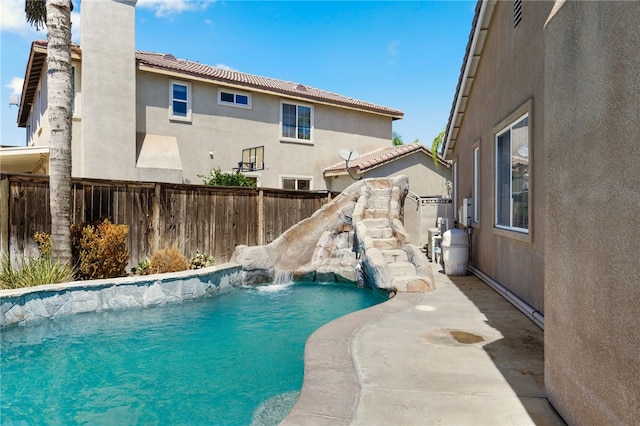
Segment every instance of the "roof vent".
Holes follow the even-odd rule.
[[[167,54],[163,55],[163,57],[164,60],[172,61],[176,61],[176,57],[174,55],[170,54]]]
[[[298,84],[296,87],[297,90],[301,91],[305,91],[307,90],[305,86],[301,84]]]

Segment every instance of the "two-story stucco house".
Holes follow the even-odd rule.
[[[261,186],[290,189],[327,190],[322,170],[339,160],[338,152],[342,147],[366,152],[390,145],[393,121],[403,117],[403,111],[354,99],[297,83],[253,75],[179,59],[172,55],[135,50],[135,1],[84,1],[81,6],[82,21],[81,44],[73,47],[74,91],[72,158],[72,176],[81,177],[141,181],[202,183],[201,175],[206,175],[213,167],[228,172],[239,168]],[[18,126],[26,127],[28,144],[33,147],[47,146],[49,138],[46,91],[46,42],[37,41],[32,44],[19,111]]]
[[[544,1],[509,1],[479,0],[448,125],[443,157],[453,162],[455,211],[461,224],[471,233],[470,271],[495,288],[544,328],[546,396],[568,424],[636,424],[640,415],[640,277],[640,234],[640,176],[638,138],[640,131],[640,3],[627,1],[587,2],[568,0]],[[472,200],[468,215],[459,217],[464,198]]]

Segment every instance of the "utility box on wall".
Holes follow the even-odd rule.
[[[466,227],[470,227],[472,223],[473,213],[473,198],[463,198],[460,208],[458,212],[458,220],[460,224]]]

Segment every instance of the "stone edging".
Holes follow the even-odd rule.
[[[241,285],[241,267],[233,262],[207,268],[164,274],[53,284],[9,290],[0,290],[0,327],[25,324],[31,322],[70,314],[135,307],[144,307],[165,304],[212,295],[231,287]]]

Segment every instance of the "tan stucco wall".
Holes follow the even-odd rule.
[[[640,170],[639,164],[640,106],[640,2],[559,2],[545,29],[545,172],[548,191],[545,214],[547,226],[545,245],[546,260],[545,283],[545,384],[548,397],[568,423],[578,425],[637,424],[640,417]]]
[[[420,197],[450,196],[446,181],[451,179],[451,169],[441,164],[436,166],[431,157],[422,152],[416,152],[412,154],[376,168],[363,174],[363,178],[392,177],[406,175],[409,179],[409,190]],[[418,208],[416,201],[406,198],[404,208],[404,226],[409,235],[409,242],[422,246],[428,241],[428,227],[435,227],[437,216],[445,216],[451,212],[450,205],[442,205],[434,204]],[[325,178],[330,191],[341,192],[355,181],[347,175],[338,176]]]
[[[265,170],[246,174],[260,177],[259,185],[265,187],[281,187],[281,176],[312,178],[312,190],[327,190],[322,173],[323,169],[339,160],[338,149],[348,147],[363,152],[370,151],[386,146],[390,143],[392,118],[317,104],[298,102],[312,106],[314,115],[312,143],[294,143],[281,141],[280,118],[281,101],[297,102],[273,95],[251,92],[252,109],[237,108],[218,104],[217,100],[219,85],[203,82],[192,82],[192,121],[188,123],[169,120],[169,90],[171,78],[165,75],[142,71],[137,72],[137,133],[172,136],[177,139],[185,182],[202,183],[197,174],[208,174],[209,170],[217,167],[228,172],[240,162],[243,149],[264,145]],[[210,158],[211,151],[214,158]]]
[[[480,146],[479,225],[474,229],[472,244],[472,264],[498,282],[508,288],[535,308],[544,312],[544,225],[543,221],[545,180],[544,175],[538,167],[542,162],[544,141],[543,108],[542,98],[544,87],[543,37],[542,28],[552,6],[553,2],[522,2],[523,19],[517,27],[513,27],[513,2],[497,2],[465,113],[451,159],[457,162],[457,208],[461,205],[462,198],[471,197],[473,193],[473,147]],[[495,209],[494,192],[495,163],[494,158],[495,134],[502,129],[495,128],[518,111],[528,111],[531,129],[530,150],[530,196],[529,235],[499,230],[494,226]]]
[[[84,1],[81,6],[82,20],[81,44],[82,48],[82,122],[81,129],[82,147],[76,155],[80,156],[80,163],[74,163],[74,176],[129,180],[134,180],[135,153],[136,151],[135,106],[135,17],[134,0]]]

